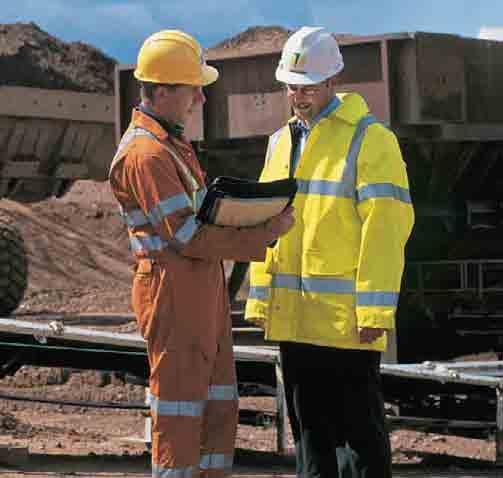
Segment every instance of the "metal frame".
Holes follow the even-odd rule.
[[[454,363],[436,362],[428,362],[430,361],[419,364],[381,364],[381,373],[396,376],[420,380],[431,380],[443,383],[451,383],[466,384],[493,388],[496,396],[497,409],[496,410],[496,431],[495,435],[496,451],[496,465],[503,466],[503,361],[485,362],[458,362]],[[457,423],[451,420],[453,426]]]

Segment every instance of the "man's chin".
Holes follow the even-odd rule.
[[[307,121],[311,119],[312,118],[311,109],[305,109],[301,110],[297,109],[294,109],[294,112],[297,117],[305,121]]]

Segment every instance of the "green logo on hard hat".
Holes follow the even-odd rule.
[[[299,52],[294,52],[296,53],[291,53],[286,60],[289,70],[302,72],[302,68],[304,67],[306,60],[304,54]]]

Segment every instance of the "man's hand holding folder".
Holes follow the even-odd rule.
[[[271,243],[288,232],[293,226],[295,222],[293,215],[294,209],[292,206],[287,206],[281,213],[267,220],[264,224],[266,231],[271,234]]]

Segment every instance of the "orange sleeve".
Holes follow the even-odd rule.
[[[266,245],[270,238],[264,227],[260,226],[243,228],[225,227],[199,224],[191,205],[191,199],[174,163],[168,155],[160,154],[134,155],[132,150],[126,159],[127,179],[131,192],[139,206],[139,211],[128,211],[132,221],[148,223],[152,225],[157,235],[184,256],[197,258],[226,259],[244,261],[262,261],[265,257]]]

